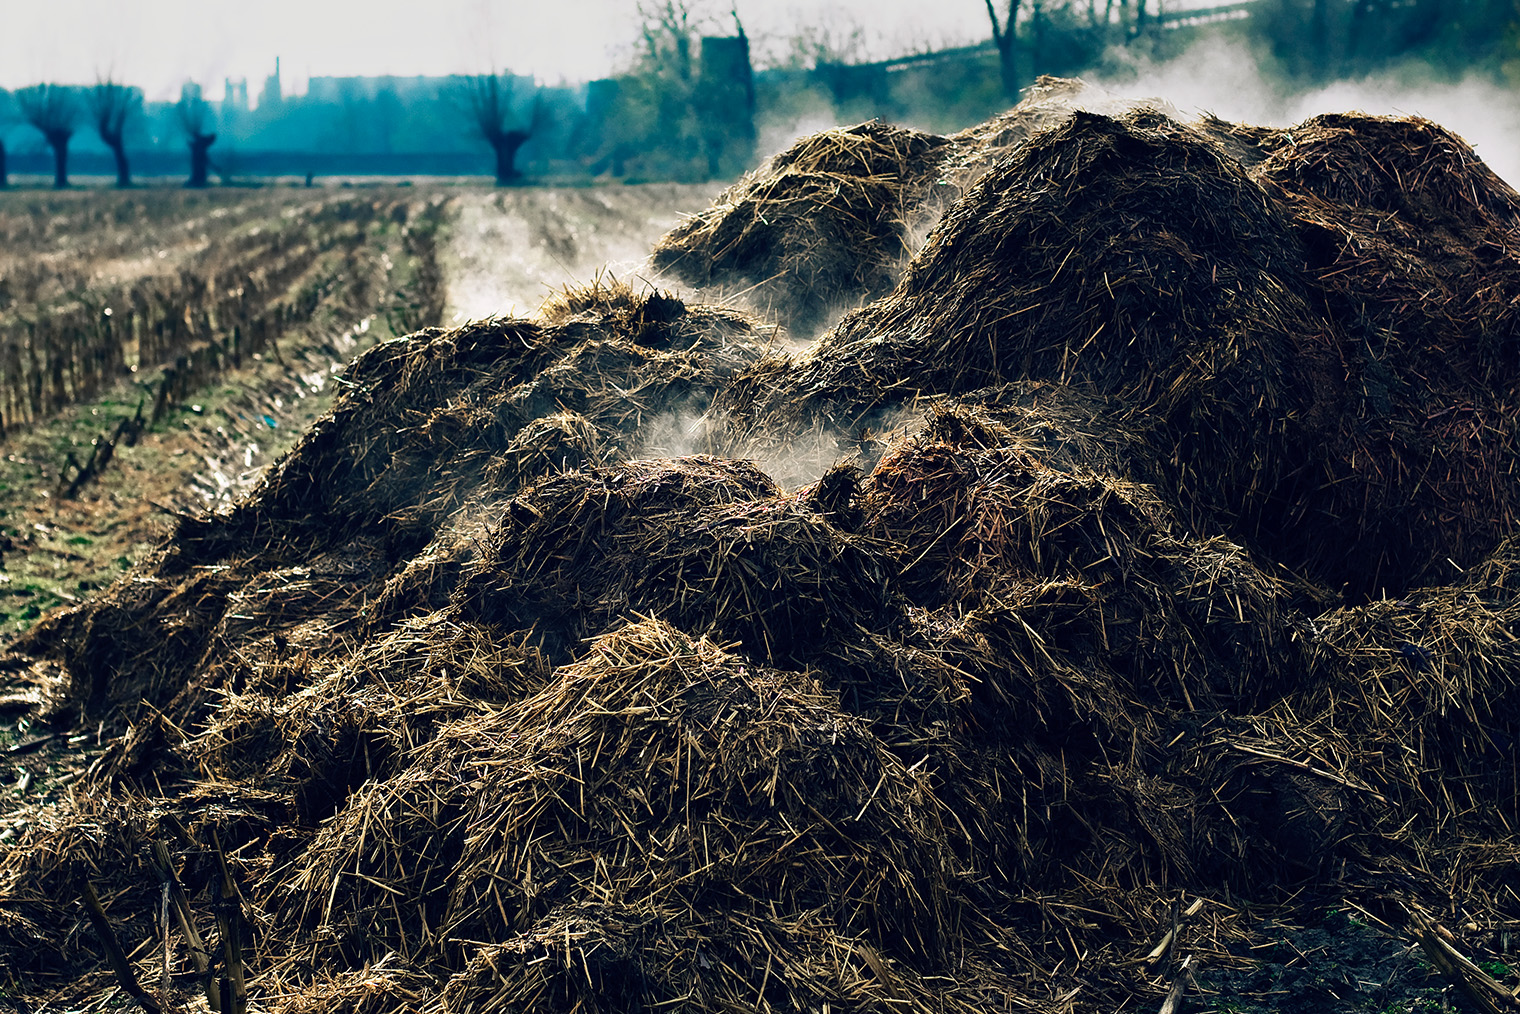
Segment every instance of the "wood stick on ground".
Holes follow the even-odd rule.
[[[171,982],[171,957],[170,934],[170,892],[168,883],[164,882],[161,887],[161,920],[163,951],[162,977],[160,994],[166,1004],[169,1002]]]
[[[1182,962],[1174,979],[1171,987],[1157,1014],[1176,1014],[1181,1008],[1181,1002],[1187,986],[1192,976],[1193,956],[1189,955]]]
[[[174,912],[181,931],[185,938],[198,974],[205,976],[210,970],[210,951],[194,924],[188,898],[174,870],[171,857],[167,848],[160,842],[154,842],[152,847],[156,864],[163,882],[169,890]]]
[[[189,900],[175,872],[172,859],[168,849],[162,842],[156,841],[152,843],[153,856],[162,882],[167,890],[175,917],[190,953],[198,977],[202,980],[211,1010],[219,1014],[221,1007],[219,994],[212,971],[212,965],[209,948],[195,926]]]
[[[1469,1000],[1486,1014],[1498,1014],[1506,1010],[1520,1010],[1520,1000],[1513,994],[1442,938],[1443,929],[1418,909],[1411,908],[1411,922],[1415,937],[1430,960],[1446,977],[1452,980]]]
[[[217,921],[223,947],[227,978],[227,988],[222,998],[221,1011],[225,1014],[246,1014],[247,998],[244,976],[241,931],[242,920],[238,893],[230,875],[225,856],[218,837],[213,837],[220,870],[218,882]]]
[[[1182,924],[1195,915],[1202,909],[1204,902],[1202,898],[1195,899],[1185,911],[1181,907],[1181,897],[1180,893],[1173,907],[1171,925],[1161,939],[1143,960],[1148,965],[1154,965],[1174,949]]]
[[[162,1007],[139,983],[92,885],[86,881],[81,884],[81,896],[94,927],[104,946],[120,986],[150,1014],[162,1014]]]

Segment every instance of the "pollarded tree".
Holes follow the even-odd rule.
[[[540,98],[535,94],[529,119],[525,124],[514,109],[512,78],[494,74],[477,75],[465,78],[465,92],[469,114],[478,135],[492,146],[495,157],[497,186],[518,182],[522,176],[515,164],[518,151],[533,135],[540,126],[544,112]]]
[[[203,188],[208,185],[209,164],[209,149],[217,137],[217,133],[211,129],[213,118],[210,106],[201,96],[198,88],[186,85],[176,106],[176,112],[189,147],[191,159],[191,171],[186,187]]]
[[[143,97],[140,89],[129,87],[108,77],[97,82],[86,96],[92,120],[103,142],[113,153],[117,174],[117,187],[124,188],[131,186],[130,170],[125,150],[125,133],[132,120],[141,113]]]
[[[19,89],[14,96],[23,118],[42,133],[54,153],[55,173],[54,187],[60,189],[68,187],[67,163],[68,145],[75,128],[78,112],[77,98],[73,88],[56,84],[40,84]]]

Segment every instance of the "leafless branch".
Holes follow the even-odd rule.
[[[102,138],[108,144],[119,143],[124,134],[128,121],[142,106],[142,94],[140,89],[130,87],[108,77],[98,81],[85,95],[92,120]]]
[[[15,98],[24,119],[52,141],[54,136],[69,137],[74,130],[78,111],[74,89],[63,85],[45,83],[21,88],[15,92]]]

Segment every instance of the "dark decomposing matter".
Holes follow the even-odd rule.
[[[97,598],[50,614],[4,656],[7,683],[51,748],[100,744],[82,776],[0,816],[0,995],[75,1010],[125,984],[79,899],[94,894],[137,982],[163,1004],[286,1012],[1250,1010],[1516,1009],[1510,964],[1520,921],[1520,500],[1519,197],[1450,132],[1424,120],[1328,115],[1280,131],[1138,110],[1052,114],[1022,133],[997,123],[948,140],[873,124],[807,139],[663,242],[685,277],[751,273],[802,322],[855,305],[808,349],[788,351],[770,320],[603,280],[559,294],[532,320],[491,319],[380,344],[353,363],[334,409],[230,511],[184,519],[155,555]],[[900,271],[906,211],[933,199],[944,215]],[[794,444],[824,439],[837,449],[828,470],[794,475]],[[817,243],[865,244],[848,278]],[[1347,971],[1359,940],[1377,983]],[[651,454],[660,426],[686,444]],[[829,233],[846,207],[859,233]]]

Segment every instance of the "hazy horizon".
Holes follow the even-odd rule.
[[[641,22],[634,0],[558,0],[553,5],[481,0],[439,0],[425,5],[397,0],[265,0],[257,5],[183,0],[144,0],[128,5],[103,0],[56,0],[50,4],[13,5],[0,38],[0,87],[11,89],[44,81],[85,85],[105,76],[141,87],[149,100],[174,100],[186,80],[200,84],[209,99],[221,99],[224,79],[245,79],[254,100],[279,56],[284,94],[301,94],[311,76],[428,76],[500,70],[532,75],[545,83],[584,81],[608,76],[629,63]],[[735,6],[761,62],[782,56],[799,30],[821,31],[841,38],[860,28],[857,46],[862,58],[885,58],[915,50],[981,42],[991,35],[983,0],[952,0],[926,11],[918,0],[737,0]],[[732,31],[729,3],[691,3],[700,23],[716,33]],[[1184,9],[1214,0],[1170,0],[1166,9]]]
[[[200,83],[208,99],[221,100],[224,78],[246,79],[249,99],[255,103],[278,55],[284,94],[302,94],[309,76],[444,75],[495,69],[535,75],[542,83],[589,80],[614,73],[631,61],[639,26],[638,4],[629,0],[562,0],[555,5],[458,0],[439,0],[420,16],[417,4],[377,0],[359,7],[350,0],[274,0],[254,6],[181,0],[146,0],[127,8],[100,0],[58,0],[16,9],[0,39],[0,87],[14,88],[44,80],[83,85],[103,76],[142,87],[149,100],[173,100],[186,79]],[[1258,67],[1247,44],[1209,38],[1180,58],[1156,64],[1118,50],[1112,56],[1133,61],[1123,76],[1090,71],[1087,80],[1124,96],[1157,96],[1189,116],[1204,110],[1235,120],[1284,126],[1319,112],[1349,110],[1429,117],[1465,136],[1503,177],[1520,183],[1520,96],[1475,77],[1455,82],[1411,82],[1392,70],[1311,89],[1291,89]],[[818,0],[778,3],[740,0],[735,4],[762,64],[783,54],[803,28],[842,41],[859,28],[852,54],[868,59],[919,49],[983,41],[989,33],[983,0],[951,0],[928,15],[915,0]],[[794,136],[839,122],[830,108],[816,108],[793,121],[764,124],[761,145],[767,151],[784,147]],[[717,33],[733,30],[727,2],[692,2],[700,28]],[[1184,9],[1216,0],[1171,0],[1163,9]]]
[[[309,76],[447,75],[496,69],[534,75],[543,82],[582,81],[609,76],[629,61],[640,25],[636,3],[617,0],[557,0],[556,4],[492,3],[481,0],[440,0],[426,5],[380,0],[359,6],[350,0],[268,0],[257,5],[150,0],[128,6],[96,0],[61,0],[47,5],[16,5],[0,38],[0,87],[15,88],[45,80],[82,85],[105,75],[142,87],[150,100],[173,100],[187,79],[201,84],[208,98],[220,99],[224,78],[246,78],[253,99],[279,56],[285,93],[301,93]],[[981,0],[961,0],[937,9],[931,20],[913,0],[831,0],[780,4],[739,0],[737,10],[758,50],[775,49],[801,26],[825,25],[844,31],[870,18],[864,41],[870,56],[885,56],[919,47],[974,42],[990,34]],[[714,32],[732,30],[726,5],[697,6]]]

